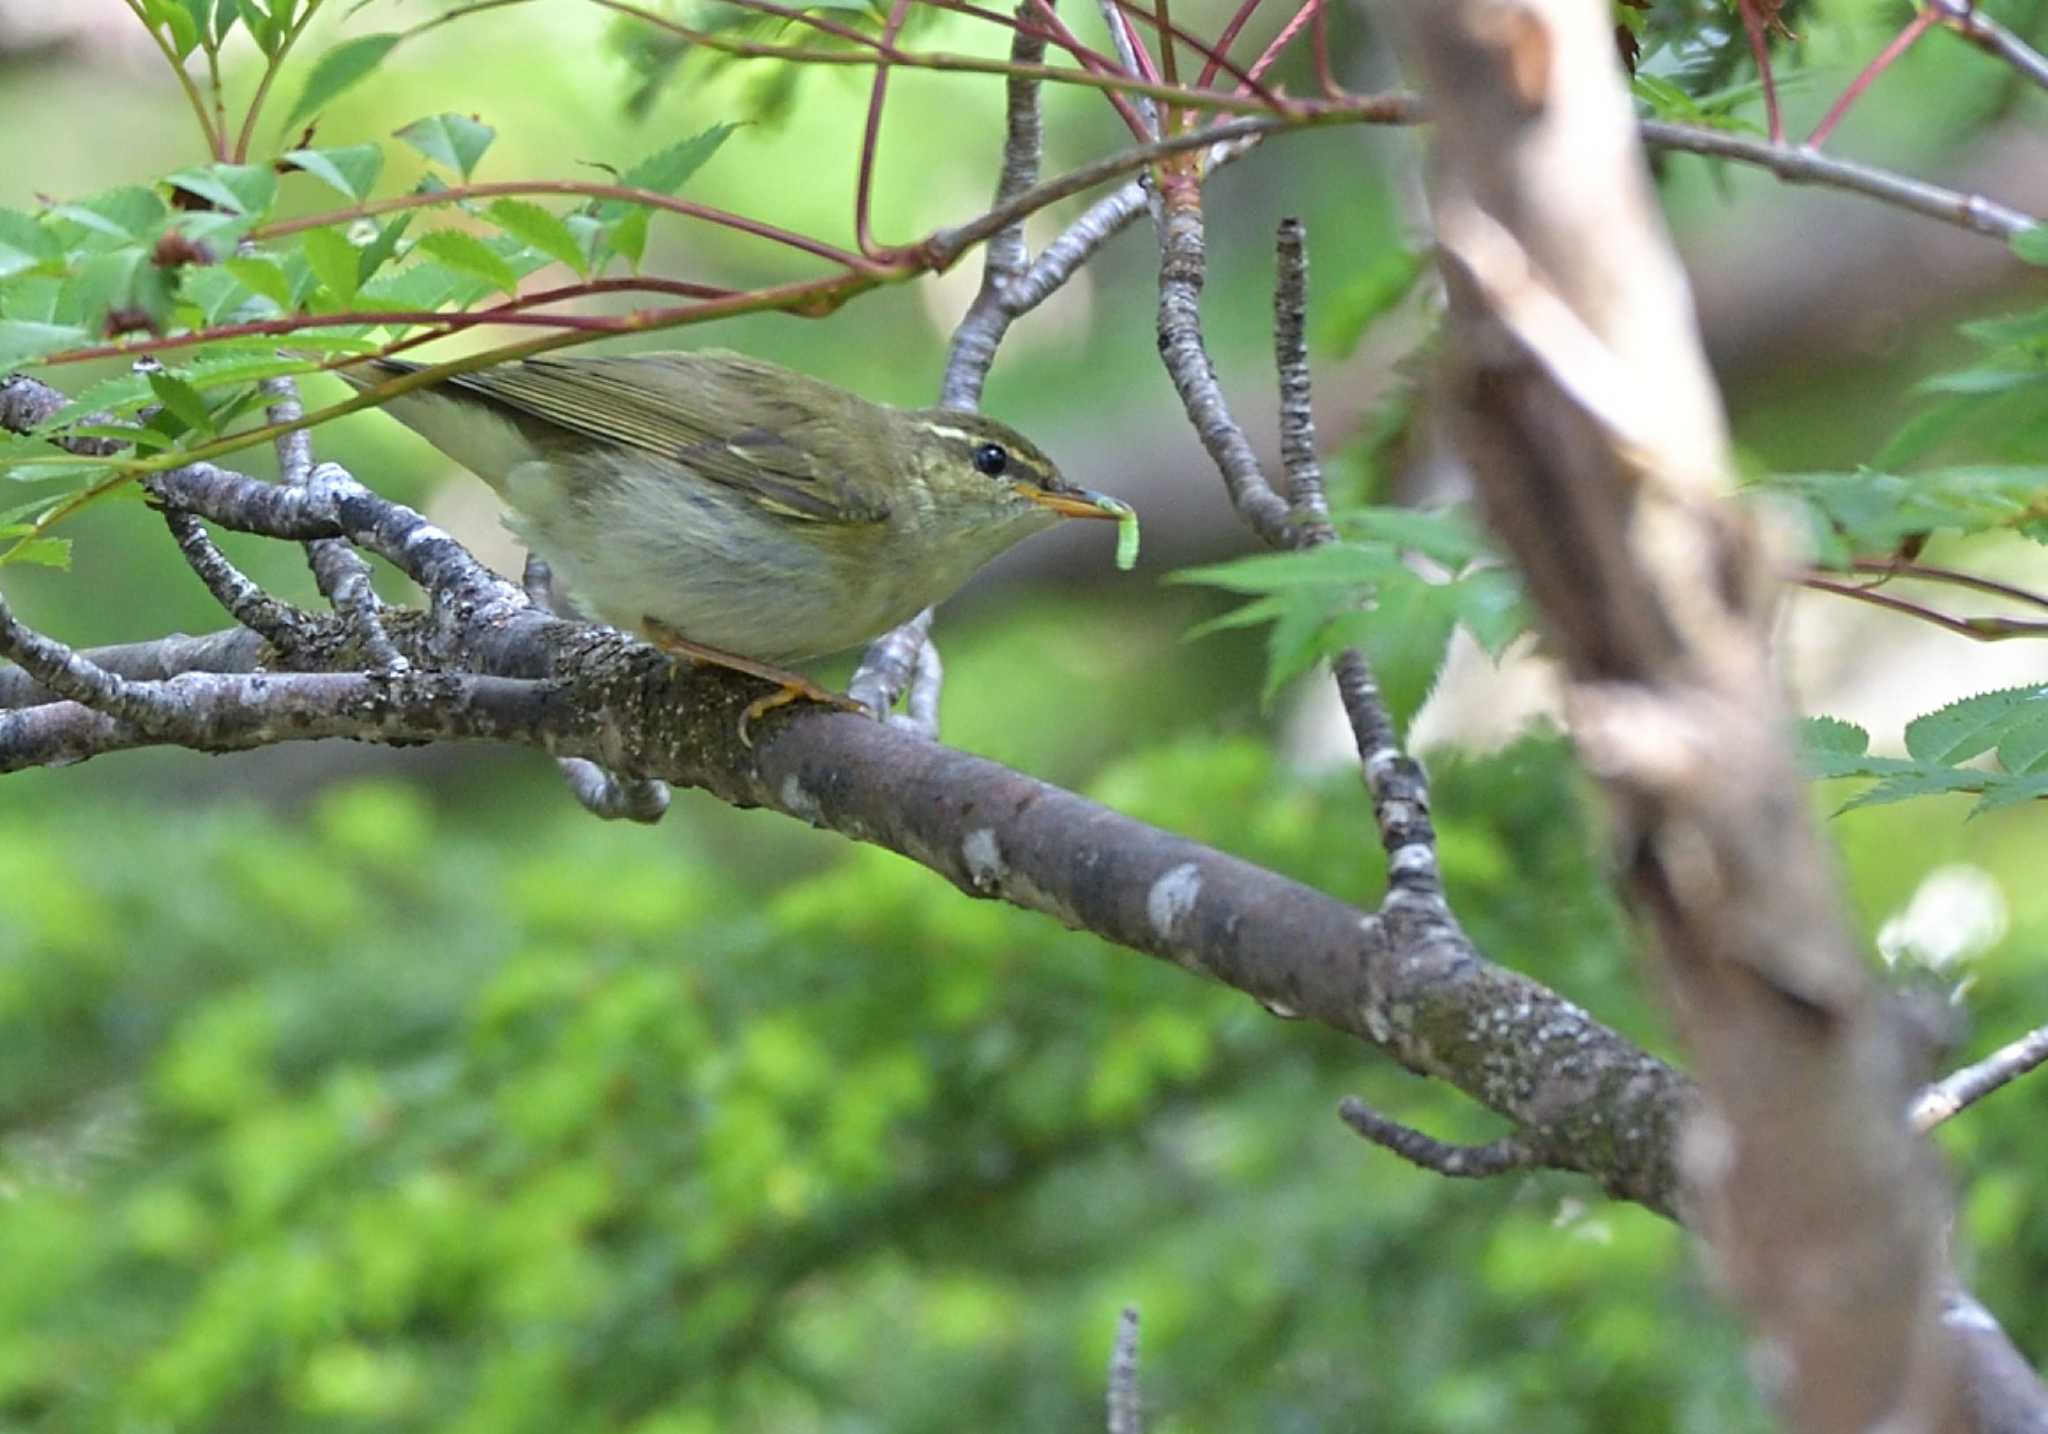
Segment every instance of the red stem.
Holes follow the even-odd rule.
[[[1738,0],[1738,5],[1761,84],[1766,110],[1769,140],[1774,144],[1784,144],[1784,129],[1769,55],[1765,20],[1756,7],[1758,0]]]
[[[1104,57],[1086,58],[1077,38],[1045,0],[1034,0],[1035,7],[1055,39],[1076,56],[1084,68],[1098,73],[1132,77],[1119,63],[1109,61]],[[1143,144],[1154,137],[1141,115],[1127,97],[1112,91],[1104,91],[1106,96],[1137,140]],[[945,0],[932,0],[942,8],[962,10],[965,14],[972,8]],[[1143,54],[1142,46],[1133,46],[1139,54]]]
[[[1207,87],[1213,82],[1221,64],[1225,62],[1228,52],[1245,25],[1264,0],[1244,0],[1216,40],[1208,61],[1200,72],[1196,81],[1197,87]],[[1240,76],[1241,84],[1250,76]]]
[[[1320,7],[1320,0],[1307,0],[1306,4],[1290,18],[1249,69],[1248,74],[1254,78],[1263,75],[1292,41],[1312,20]],[[1241,85],[1239,93],[1245,93]]]
[[[1927,9],[1916,15],[1875,59],[1871,61],[1839,97],[1806,141],[1808,146],[1817,148],[1824,144],[1847,112],[1874,80],[1910,48],[1937,20],[1937,12]]]
[[[436,206],[466,199],[541,194],[620,200],[685,215],[775,242],[853,269],[867,271],[873,263],[865,257],[770,224],[654,191],[625,186],[577,181],[506,181],[452,186],[431,192],[394,196],[350,208],[276,222],[250,231],[249,239],[262,240],[402,210]]]
[[[872,261],[881,253],[873,240],[871,226],[872,188],[882,114],[892,65],[885,60],[876,66],[860,152],[855,199],[855,222],[856,244],[862,255]],[[880,48],[891,49],[906,20],[911,0],[895,0],[881,39]]]
[[[1241,88],[1239,93],[1251,93],[1279,112],[1287,112],[1288,106],[1286,100],[1265,87],[1254,77],[1230,61],[1225,51],[1235,35],[1235,30],[1227,30],[1224,36],[1213,45],[1176,24],[1169,23],[1167,28],[1173,40],[1179,42],[1204,58],[1205,66],[1194,87],[1198,90],[1207,87],[1219,68],[1242,86],[1249,84],[1249,92]],[[1133,16],[1157,27],[1157,18],[1133,0],[1115,0],[1116,12],[1127,30]],[[1148,58],[1133,34],[1133,46],[1144,60]],[[1242,16],[1263,0],[1246,0],[1248,9],[1239,11]],[[1243,19],[1234,19],[1232,23],[1241,27]]]

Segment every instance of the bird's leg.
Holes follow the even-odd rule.
[[[657,619],[642,617],[642,633],[650,643],[664,652],[736,671],[776,684],[779,690],[749,704],[740,717],[739,736],[743,745],[752,748],[748,725],[767,712],[797,700],[804,700],[867,716],[866,709],[848,697],[823,688],[803,675],[692,641]]]

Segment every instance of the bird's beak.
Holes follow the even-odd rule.
[[[1016,489],[1026,500],[1066,517],[1120,520],[1130,509],[1121,500],[1085,489],[1071,488],[1051,489],[1028,484],[1019,484]]]

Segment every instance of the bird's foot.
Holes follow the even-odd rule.
[[[801,700],[867,716],[867,709],[847,696],[827,690],[805,676],[762,662],[691,641],[655,618],[643,618],[642,631],[650,643],[665,652],[736,671],[777,684],[778,690],[750,703],[741,715],[737,732],[742,745],[751,749],[750,724],[771,710]]]

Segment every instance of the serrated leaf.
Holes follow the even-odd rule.
[[[150,386],[163,406],[189,428],[203,432],[211,432],[213,427],[212,415],[203,397],[190,384],[168,372],[158,371],[148,374]]]
[[[395,273],[387,273],[363,285],[358,294],[359,307],[377,309],[430,310],[439,308],[463,289],[474,285],[474,281],[437,262],[422,259]]]
[[[719,123],[643,159],[626,171],[619,182],[625,186],[674,195],[710,159],[737,128],[737,124]]]
[[[10,209],[0,209],[0,280],[24,272],[62,264],[63,248],[56,235],[33,217]]]
[[[400,242],[415,216],[413,212],[404,212],[394,217],[379,228],[375,236],[361,251],[359,274],[363,283],[368,284],[379,270],[393,258]]]
[[[515,199],[498,199],[486,209],[487,216],[514,238],[573,269],[580,275],[587,275],[587,262],[583,246],[561,218],[540,205]]]
[[[307,231],[300,236],[300,249],[322,286],[334,296],[339,306],[344,309],[352,306],[360,284],[360,252],[335,228],[322,228]]]
[[[71,567],[72,539],[42,537],[14,543],[5,554],[5,560],[11,564],[24,564],[67,570]]]
[[[337,44],[322,55],[309,72],[303,89],[284,121],[284,129],[291,130],[321,110],[341,94],[371,74],[403,37],[396,33],[381,33],[355,37]]]
[[[1870,738],[1866,729],[1845,720],[1826,716],[1803,718],[1798,727],[1798,736],[1802,754],[1827,754],[1833,756],[1860,756],[1868,751]]]
[[[650,218],[649,211],[643,207],[634,207],[628,213],[607,225],[604,238],[611,249],[637,268],[644,256]]]
[[[1473,636],[1489,657],[1498,662],[1510,644],[1529,628],[1529,615],[1518,578],[1506,568],[1484,568],[1458,578],[1443,586],[1448,587],[1456,621]]]
[[[1971,809],[1970,814],[1973,818],[2005,807],[2048,797],[2048,772],[2032,772],[2024,775],[2002,779],[1994,773],[1986,792]]]
[[[1873,461],[1873,466],[1882,469],[1894,469],[1914,462],[1968,426],[1978,413],[1980,406],[1966,399],[1951,399],[1930,407],[1906,420]]]
[[[456,169],[466,180],[496,135],[493,128],[473,118],[449,113],[416,120],[396,132],[396,136],[432,161]]]
[[[1983,693],[1968,697],[1912,720],[1905,729],[1905,743],[1909,755],[1922,762],[1953,766],[1991,750],[2020,725],[2048,722],[2048,689],[2036,686]]]
[[[507,261],[476,236],[457,230],[439,230],[422,236],[414,246],[456,271],[474,276],[508,293],[516,292],[518,275]]]
[[[24,367],[43,357],[91,342],[92,335],[83,329],[73,326],[8,319],[0,322],[0,370]]]
[[[276,197],[277,175],[268,166],[214,164],[181,170],[169,176],[165,183],[206,200],[231,213],[257,218],[268,212]]]
[[[1419,553],[1456,572],[1487,552],[1484,539],[1462,508],[1421,509],[1389,506],[1369,506],[1347,512],[1344,524],[1347,533],[1366,539],[1374,539]]]
[[[359,145],[336,148],[294,150],[285,155],[283,161],[321,180],[348,197],[360,201],[369,195],[381,175],[384,159],[382,148],[372,142]]]
[[[1330,586],[1356,589],[1409,572],[1386,545],[1337,542],[1302,551],[1256,554],[1224,562],[1180,570],[1168,576],[1168,582],[1199,584],[1247,594],[1265,594],[1301,587]]]
[[[312,371],[317,366],[306,359],[279,356],[269,357],[254,355],[223,355],[203,359],[181,368],[180,375],[197,389],[204,390]],[[215,420],[220,422],[220,414],[216,411]]]
[[[1983,791],[1989,784],[1989,773],[1942,767],[1925,767],[1910,773],[1889,778],[1857,794],[1838,808],[1838,814],[1859,808],[1893,803],[1916,797]]]
[[[2048,381],[2048,372],[2037,368],[2016,368],[2008,366],[1986,366],[1932,375],[1915,385],[1915,391],[1924,394],[1941,394],[1980,397],[2001,394],[2034,387]]]
[[[157,194],[140,186],[123,186],[55,207],[49,216],[118,244],[144,243],[152,241],[169,218],[169,210]]]
[[[253,292],[272,301],[280,311],[288,311],[294,307],[289,282],[283,269],[275,259],[267,255],[250,255],[230,258],[224,261],[222,268]]]

